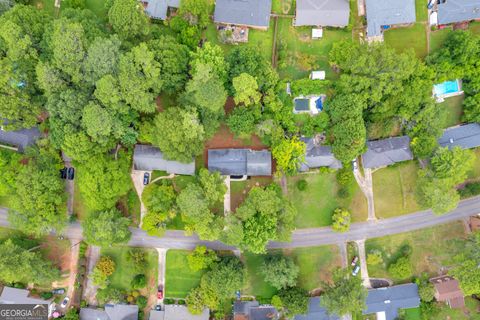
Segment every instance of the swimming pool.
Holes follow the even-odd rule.
[[[447,81],[440,84],[434,85],[434,94],[439,97],[452,94],[453,93],[460,92],[459,84],[457,80],[453,80],[455,81]]]

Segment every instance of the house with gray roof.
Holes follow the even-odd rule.
[[[362,156],[362,163],[364,168],[379,168],[391,165],[395,163],[414,159],[413,158],[413,154],[410,148],[410,138],[407,136],[400,136],[402,137],[397,137],[367,142],[367,151]]]
[[[461,125],[453,127],[447,128],[444,132],[442,136],[438,140],[439,144],[443,147],[453,148],[457,146],[464,149],[468,149],[475,148],[480,146],[480,124],[476,123],[471,123],[469,124]]]
[[[222,175],[239,176],[272,176],[272,159],[271,152],[267,150],[235,149],[210,149],[208,152],[208,169],[212,172],[219,171]]]
[[[14,147],[17,151],[22,152],[29,146],[33,145],[40,137],[40,132],[38,128],[34,127],[35,128],[24,129],[9,131],[4,130],[3,126],[0,126],[0,146],[3,145],[7,147]]]
[[[332,315],[328,313],[326,309],[320,305],[320,297],[312,297],[309,301],[308,311],[307,314],[299,315],[295,315],[295,316],[294,320],[341,320],[339,319],[341,318],[336,315]]]
[[[418,294],[418,286],[414,283],[409,284],[406,284],[389,287],[368,290],[368,295],[366,301],[366,308],[363,312],[363,314],[368,314],[377,313],[377,319],[394,320],[397,318],[399,309],[417,308],[420,304],[420,298]]]
[[[296,13],[294,23],[295,26],[322,26],[341,27],[345,27],[349,24],[350,5],[348,0],[296,0]]]
[[[214,15],[214,22],[216,23],[238,25],[261,29],[268,29],[270,21],[270,17],[272,2],[272,0],[216,0]]]
[[[274,320],[278,319],[279,315],[277,309],[270,305],[260,305],[258,301],[246,301],[236,300],[234,304],[233,312],[234,320]]]
[[[376,37],[382,35],[382,28],[386,26],[408,24],[414,23],[416,20],[415,5],[415,0],[404,0],[400,1],[396,0],[366,0],[367,37]]]
[[[188,163],[184,163],[176,161],[165,159],[163,153],[157,148],[152,146],[146,145],[136,145],[134,151],[133,160],[133,164],[134,170],[148,171],[157,170],[165,171],[170,174],[189,175],[195,175],[195,161],[192,157],[192,161]]]
[[[49,317],[51,316],[54,310],[55,305],[52,301],[52,299],[46,300],[39,298],[34,298],[29,296],[30,294],[29,290],[9,287],[4,287],[1,293],[0,298],[0,305],[5,304],[15,304],[38,305],[47,305],[48,313]]]
[[[80,308],[80,320],[138,320],[138,315],[139,309],[137,305],[115,304],[107,304],[104,306],[104,310],[100,309],[88,308]]]
[[[438,24],[448,24],[474,20],[480,19],[480,1],[476,0],[449,0],[447,1],[439,1],[437,5],[438,20]]]
[[[328,167],[332,169],[338,169],[342,168],[342,164],[339,160],[335,158],[334,154],[332,153],[331,146],[320,145],[316,138],[306,138],[304,137],[300,139],[306,144],[305,162],[300,165],[299,171],[304,172],[308,171],[311,169],[323,167]]]
[[[169,8],[180,8],[180,0],[143,0],[142,2],[144,5],[146,14],[150,16],[151,18],[156,19],[160,19],[165,20],[167,17]]]
[[[192,320],[209,320],[210,314],[208,307],[204,309],[201,314],[197,315],[193,315],[189,312],[187,307],[183,305],[165,305],[164,310],[159,311],[155,310],[150,310],[149,320],[187,320],[185,319]]]

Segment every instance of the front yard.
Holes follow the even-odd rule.
[[[264,277],[262,273],[261,273],[263,262],[266,256],[257,254],[245,253],[243,257],[244,262],[247,269],[247,274],[248,276],[247,283],[242,294],[255,296],[257,300],[261,301],[263,303],[269,303],[272,296],[276,294],[277,292],[276,288],[273,287],[264,281]]]
[[[201,277],[206,271],[202,270],[194,272],[190,270],[187,260],[187,255],[191,252],[184,250],[168,250],[166,258],[165,291],[165,297],[170,298],[185,298],[191,290],[199,285]]]
[[[247,196],[249,191],[254,187],[266,186],[272,183],[273,181],[271,177],[250,177],[249,179],[242,181],[231,181],[230,185],[231,195],[231,208],[234,212],[243,202]]]

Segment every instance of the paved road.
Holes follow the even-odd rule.
[[[346,241],[352,241],[378,237],[421,229],[462,219],[466,217],[480,213],[480,197],[476,197],[460,202],[458,208],[447,214],[438,216],[433,214],[430,210],[422,211],[415,213],[387,219],[357,223],[352,224],[350,231],[343,233],[334,232],[330,227],[304,229],[300,229],[293,232],[291,242],[271,242],[268,248],[284,248],[307,247],[334,244],[340,244]],[[192,249],[201,244],[205,245],[210,248],[220,250],[224,249],[231,250],[234,248],[218,241],[212,242],[199,240],[197,236],[185,236],[183,231],[167,231],[165,236],[161,238],[149,236],[142,230],[137,228],[131,228],[132,234],[132,238],[128,245],[135,246],[157,248],[186,249]],[[76,222],[69,226],[65,232],[66,237],[76,239],[82,239],[80,223]],[[7,212],[5,208],[0,208],[0,226],[8,227]]]

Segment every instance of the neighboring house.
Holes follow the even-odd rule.
[[[300,138],[306,145],[305,162],[301,164],[301,166],[299,170],[303,172],[308,171],[311,169],[323,167],[328,167],[332,169],[338,169],[343,167],[340,161],[336,159],[331,150],[331,146],[320,145],[320,142],[315,138]]]
[[[145,11],[151,18],[155,19],[159,19],[166,20],[168,13],[168,8],[180,8],[180,0],[142,0],[143,6],[144,4]]]
[[[343,27],[347,26],[349,22],[350,8],[349,0],[296,0],[296,14],[294,22],[294,26],[320,26]]]
[[[208,169],[212,172],[219,171],[222,175],[239,176],[272,176],[272,159],[271,152],[267,150],[261,150],[259,151],[247,149],[210,149],[208,152]]]
[[[202,313],[198,315],[193,315],[189,312],[187,307],[183,305],[165,305],[164,310],[160,311],[152,310],[150,311],[149,320],[205,320],[209,320],[210,314],[209,309],[204,309]]]
[[[402,136],[400,137],[395,137],[386,139],[367,142],[367,151],[362,156],[362,163],[364,168],[379,168],[391,165],[395,163],[414,159],[410,147],[410,138],[407,136]]]
[[[455,23],[480,19],[480,2],[477,0],[439,0],[437,6],[437,23],[441,25]]]
[[[461,308],[465,306],[464,295],[459,286],[459,281],[450,276],[445,275],[433,278],[429,280],[433,285],[435,289],[435,298],[437,301],[444,302],[452,308]]]
[[[7,148],[12,147],[19,152],[23,152],[29,146],[34,144],[40,137],[40,132],[38,128],[23,129],[11,131],[7,131],[3,129],[3,126],[0,126],[0,148],[2,145]]]
[[[138,315],[139,309],[137,305],[115,304],[107,304],[104,306],[104,310],[100,309],[86,308],[81,308],[80,313],[80,320],[138,320]]]
[[[328,314],[327,310],[323,307],[320,304],[320,297],[312,297],[309,301],[308,312],[307,314],[301,315],[295,315],[295,316],[294,320],[340,320],[340,317],[333,315]]]
[[[5,304],[15,304],[38,305],[47,305],[49,318],[51,316],[54,310],[55,304],[52,299],[48,300],[40,299],[42,298],[37,298],[29,297],[30,292],[28,290],[8,287],[4,287],[1,293],[0,298],[0,305]]]
[[[443,134],[438,141],[441,146],[444,147],[452,148],[456,146],[460,147],[464,149],[468,149],[475,148],[480,146],[480,124],[476,123],[471,123],[469,124],[461,125],[445,129]]]
[[[417,284],[411,283],[410,284],[406,284],[389,287],[368,290],[368,295],[366,301],[366,308],[363,312],[363,314],[369,314],[376,313],[378,319],[389,320],[393,320],[397,318],[399,309],[406,309],[419,307],[420,303],[420,299],[418,293],[418,288]]]
[[[216,0],[214,15],[214,23],[237,25],[240,26],[245,26],[265,30],[269,28],[272,0]]]
[[[195,175],[195,163],[194,159],[189,163],[183,163],[176,161],[169,160],[165,159],[162,152],[157,148],[152,146],[146,145],[136,145],[134,150],[133,161],[134,170],[148,171],[157,170],[165,171],[170,174],[191,175]]]
[[[267,305],[260,305],[258,301],[244,301],[236,300],[234,304],[233,312],[234,320],[277,320],[279,316],[278,312],[273,306]]]
[[[296,97],[293,102],[294,106],[293,107],[293,113],[297,114],[304,113],[310,113],[311,115],[315,115],[323,111],[324,103],[327,95],[321,94],[319,95],[313,95]]]
[[[396,0],[366,0],[367,36],[368,37],[375,37],[382,36],[382,30],[389,27],[392,25],[401,25],[414,23],[416,21],[415,4],[415,0],[404,0],[400,1]]]

